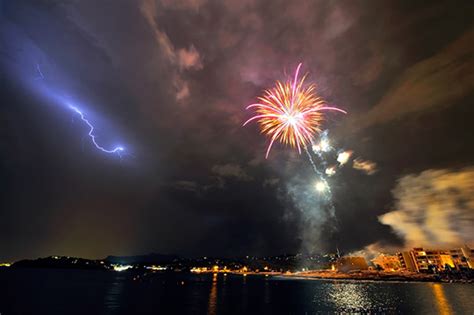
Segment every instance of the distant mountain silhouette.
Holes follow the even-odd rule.
[[[170,255],[154,253],[151,253],[146,255],[124,256],[108,256],[104,259],[107,263],[120,264],[165,264],[175,262],[173,261],[181,260],[180,256],[174,255]]]
[[[63,268],[67,269],[71,268],[76,269],[106,269],[106,266],[98,260],[92,260],[72,257],[62,256],[50,256],[48,257],[40,258],[32,260],[28,259],[18,261],[12,264],[12,268]]]

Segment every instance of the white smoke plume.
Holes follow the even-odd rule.
[[[312,253],[321,251],[326,245],[323,240],[323,233],[333,233],[336,227],[328,224],[335,220],[335,212],[330,199],[331,197],[327,190],[323,191],[317,191],[316,186],[308,184],[308,178],[303,178],[300,176],[295,176],[287,182],[286,188],[288,196],[294,205],[301,213],[301,218],[299,236],[302,241],[302,251]]]
[[[372,260],[377,257],[381,254],[390,254],[399,251],[399,249],[397,246],[386,244],[380,242],[376,242],[367,246],[360,250],[349,253],[347,256],[360,256],[365,258],[368,263]]]
[[[408,175],[401,178],[392,193],[395,199],[395,210],[378,217],[381,223],[391,226],[396,233],[404,238],[406,247],[422,246],[427,247],[445,247],[472,243],[474,239],[474,167],[470,167],[459,170],[428,170],[421,173]]]

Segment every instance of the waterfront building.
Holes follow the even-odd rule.
[[[396,255],[391,255],[381,254],[375,258],[371,261],[374,265],[379,267],[386,271],[395,271],[400,269],[401,265],[399,257]]]
[[[396,254],[400,262],[401,268],[408,271],[417,272],[442,271],[442,270],[451,269],[462,270],[473,269],[474,257],[474,251],[465,245],[464,247],[451,249],[434,249],[414,248],[410,251],[400,252]]]
[[[464,247],[452,249],[449,251],[452,258],[457,269],[461,270],[470,269],[474,269],[474,249],[470,249],[466,244]]]
[[[407,271],[414,272],[418,272],[417,264],[416,264],[412,251],[403,251],[405,252],[401,252],[397,253],[397,256],[400,262],[401,268]]]

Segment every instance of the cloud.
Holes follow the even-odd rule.
[[[190,45],[189,49],[182,48],[177,50],[176,49],[166,33],[159,28],[156,15],[157,9],[156,2],[153,0],[141,0],[139,8],[142,14],[152,30],[157,43],[166,58],[171,65],[176,65],[180,71],[185,70],[201,70],[203,66],[200,55],[194,46],[195,45]],[[175,96],[177,101],[182,101],[190,96],[189,84],[183,79],[181,74],[177,71],[174,75]],[[180,1],[183,5],[186,3],[198,3],[198,1]]]
[[[471,29],[435,55],[419,62],[407,69],[376,106],[362,117],[357,118],[353,125],[354,128],[363,128],[397,119],[409,114],[430,109],[436,107],[447,106],[472,92],[474,88],[474,60],[472,56],[474,52],[474,29]]]
[[[157,7],[154,0],[142,0],[140,3],[140,10],[154,33],[156,41],[163,52],[171,64],[177,64],[182,69],[191,69],[198,70],[202,69],[202,64],[199,52],[196,49],[192,44],[189,49],[180,49],[177,51],[166,33],[160,29],[157,23],[157,16],[156,18]]]
[[[178,52],[178,59],[180,67],[186,69],[190,69],[199,70],[203,67],[199,53],[192,44],[189,49],[179,49]]]
[[[236,164],[228,163],[229,164],[218,165],[214,165],[212,168],[212,172],[217,175],[221,177],[228,177],[237,179],[243,181],[249,181],[253,179],[253,178],[246,173],[242,168],[240,165]]]
[[[393,253],[399,251],[398,247],[391,244],[386,244],[381,242],[378,242],[371,244],[364,247],[363,249],[349,253],[348,256],[361,256],[365,258],[367,262],[369,262],[378,256],[382,253]]]
[[[269,178],[264,180],[262,185],[264,186],[262,187],[269,187],[279,185],[277,184],[281,181],[280,180],[279,178]]]
[[[175,75],[173,82],[176,92],[175,97],[177,101],[181,101],[189,97],[190,95],[189,85],[187,81],[182,80],[180,76],[179,75]]]
[[[359,158],[356,158],[353,162],[353,168],[364,172],[368,175],[372,175],[377,171],[376,167],[376,163],[368,160],[364,160]]]
[[[157,9],[156,4],[154,0],[142,0],[140,3],[140,10],[143,15],[153,31],[157,42],[159,46],[163,52],[170,62],[175,62],[176,56],[174,47],[166,33],[160,30],[156,21],[156,15]]]
[[[325,20],[324,34],[324,38],[328,40],[336,38],[345,33],[355,22],[358,17],[354,12],[350,12],[347,10],[347,6],[341,5],[333,5],[329,10]]]
[[[195,182],[193,181],[181,180],[173,183],[173,188],[180,190],[188,191],[193,192],[197,192],[198,190],[198,184]]]
[[[208,0],[160,0],[160,2],[164,8],[170,9],[189,10],[198,11],[200,7],[206,4]]]
[[[30,39],[35,49],[22,45],[15,33],[1,41],[11,48],[7,58],[29,76],[36,75],[35,63],[40,62],[47,80],[34,82],[51,84],[53,79],[67,93],[78,95],[95,111],[116,127],[133,154],[122,161],[120,172],[109,159],[85,160],[87,151],[81,152],[82,165],[73,162],[77,157],[69,133],[47,137],[49,133],[25,131],[15,124],[9,126],[5,156],[16,164],[15,173],[29,175],[31,193],[15,189],[15,176],[6,178],[7,190],[8,219],[2,220],[4,244],[12,238],[22,241],[22,229],[16,216],[29,217],[30,204],[18,205],[17,196],[31,195],[30,200],[41,199],[43,228],[50,219],[54,227],[65,215],[49,204],[58,204],[58,198],[37,190],[35,178],[44,178],[43,169],[51,169],[51,156],[65,157],[60,149],[68,146],[69,163],[60,163],[54,184],[66,189],[60,209],[76,207],[78,198],[96,193],[99,203],[82,207],[91,222],[101,222],[102,209],[120,209],[107,224],[117,227],[127,226],[131,233],[113,233],[108,246],[99,250],[87,249],[89,255],[106,255],[117,244],[130,244],[130,250],[200,250],[202,254],[216,243],[233,255],[232,243],[245,250],[254,245],[264,252],[270,248],[276,252],[300,250],[287,246],[300,237],[305,249],[359,248],[378,239],[393,238],[388,226],[379,224],[376,218],[381,215],[390,176],[351,176],[352,172],[341,172],[333,188],[335,205],[341,229],[330,238],[335,219],[314,190],[314,176],[306,162],[292,150],[281,147],[280,152],[267,161],[263,155],[267,140],[259,136],[256,124],[245,129],[240,126],[250,114],[243,109],[275,81],[287,79],[301,60],[309,80],[317,84],[318,91],[328,102],[349,110],[352,115],[328,117],[325,125],[336,133],[348,120],[375,104],[389,100],[385,89],[393,85],[389,93],[396,92],[406,75],[424,70],[428,81],[434,73],[446,71],[452,65],[421,69],[412,63],[425,55],[431,63],[468,22],[461,22],[465,9],[445,4],[431,16],[420,20],[420,11],[431,10],[429,6],[400,9],[396,1],[373,4],[351,2],[343,3],[305,0],[296,2],[243,0],[216,1],[194,0],[123,0],[119,1],[69,1],[63,5],[45,5],[45,1],[3,1],[3,14]],[[41,108],[37,114],[27,102],[10,102],[5,109],[12,121],[48,122],[43,126],[57,125],[57,115]],[[385,142],[372,151],[371,142],[353,142],[343,141],[366,155],[367,151],[387,154],[394,147]],[[69,250],[82,250],[81,236],[78,232],[77,243],[59,241]],[[445,78],[436,76],[433,87],[437,95],[445,92],[439,86]],[[264,179],[280,177],[280,184],[263,187]],[[446,164],[466,155],[444,153]],[[41,161],[46,167],[31,169],[29,159]],[[418,102],[411,93],[405,99],[416,102],[398,107],[419,106]],[[443,129],[457,123],[448,114]],[[393,78],[402,68],[407,70],[395,84]],[[169,228],[180,224],[185,237]],[[10,77],[5,88],[16,86],[15,77]],[[41,248],[37,242],[23,242],[31,248]],[[235,167],[223,166],[231,155]],[[66,183],[89,183],[80,189]],[[420,75],[412,84],[419,85],[426,79]],[[395,173],[401,167],[398,161],[391,164]],[[437,156],[426,157],[426,163],[436,162]],[[18,97],[14,89],[11,100],[23,100]],[[46,150],[32,150],[30,143]],[[431,135],[414,132],[417,136],[427,138]],[[196,183],[197,193],[187,193],[195,187],[191,180]],[[213,217],[202,216],[203,208]],[[413,159],[402,167],[413,167]],[[171,187],[176,179],[187,179]],[[63,223],[65,233],[72,225]],[[43,97],[34,97],[35,106]],[[82,129],[57,126],[72,131]],[[190,239],[207,246],[196,246]],[[294,219],[282,220],[291,213]],[[60,78],[71,77],[67,84]],[[218,186],[225,181],[227,190]],[[448,30],[454,21],[456,30]],[[62,73],[54,77],[54,68]],[[50,139],[62,140],[52,145]],[[223,235],[215,243],[215,235]],[[43,248],[51,248],[45,240]],[[272,220],[263,222],[254,217]],[[101,135],[108,131],[104,125]]]
[[[369,88],[372,83],[378,78],[382,72],[384,68],[384,64],[387,58],[383,50],[373,43],[369,45],[370,56],[366,60],[362,61],[360,67],[356,71],[352,73],[352,78],[354,85],[363,88]]]
[[[396,200],[395,205],[395,210],[378,217],[381,223],[391,226],[394,231],[404,239],[406,247],[421,246],[427,246],[432,247],[439,246],[458,245],[474,241],[474,166],[456,171],[450,170],[428,170],[418,174],[407,175],[401,178],[393,191],[393,195]]]

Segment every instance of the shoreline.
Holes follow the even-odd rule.
[[[400,272],[385,272],[363,271],[347,273],[332,271],[310,271],[308,272],[302,272],[281,274],[280,276],[286,278],[293,278],[311,280],[347,280],[352,281],[395,282],[425,282],[448,283],[474,283],[472,279],[451,279],[443,278],[438,275],[418,273]]]
[[[444,278],[434,274],[413,273],[409,272],[389,272],[363,271],[346,273],[344,272],[319,270],[317,271],[311,271],[290,273],[274,272],[245,272],[247,273],[227,271],[226,274],[230,274],[244,276],[262,276],[286,279],[305,280],[325,280],[348,281],[356,282],[359,281],[382,282],[397,282],[401,283],[412,282],[424,283],[428,282],[437,283],[459,283],[470,284],[474,283],[474,279],[452,279]],[[211,271],[201,272],[201,273],[212,274],[217,274]]]
[[[273,271],[259,272],[251,271],[243,272],[239,271],[223,270],[216,271],[208,270],[209,271],[189,272],[191,274],[210,274],[235,275],[244,277],[251,276],[256,276],[278,278],[283,279],[306,280],[318,280],[362,282],[397,282],[402,283],[413,282],[424,283],[428,282],[435,283],[451,283],[474,284],[474,279],[470,278],[450,278],[437,274],[431,274],[407,272],[362,271],[344,272],[328,270],[317,270],[289,273],[291,272],[277,272]],[[72,270],[70,269],[89,271],[94,270],[108,272],[118,272],[112,270],[98,269],[63,268],[66,270]],[[185,271],[146,271],[150,273],[188,273]],[[45,268],[31,267],[29,268],[11,268],[16,270],[23,269],[64,269],[62,268]],[[135,272],[141,272],[140,270],[130,270],[120,271],[124,273]],[[10,270],[10,268],[5,267],[0,270]]]

